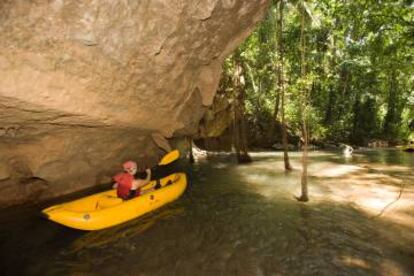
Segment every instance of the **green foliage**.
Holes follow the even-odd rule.
[[[363,145],[372,139],[402,140],[414,135],[408,126],[414,118],[414,22],[414,9],[410,1],[398,0],[379,1],[373,0],[338,1],[330,0],[319,1],[285,1],[283,38],[284,48],[284,74],[286,93],[286,118],[292,128],[299,134],[301,113],[300,105],[305,99],[306,107],[305,113],[310,121],[310,134],[312,138],[341,142],[350,142]],[[272,116],[278,89],[277,72],[279,65],[277,38],[280,33],[277,23],[278,17],[277,0],[269,9],[265,19],[245,42],[238,49],[243,67],[246,95],[246,111],[253,122],[272,120]],[[306,15],[306,77],[301,76],[300,53],[300,11]],[[225,66],[223,76],[232,75],[230,66]],[[304,100],[304,90],[308,91]]]

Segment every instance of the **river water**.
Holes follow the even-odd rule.
[[[356,152],[352,158],[345,158],[340,153],[312,152],[310,156],[309,179],[310,203],[300,203],[295,200],[300,191],[300,153],[291,153],[294,172],[284,174],[282,153],[266,152],[252,154],[254,163],[245,165],[236,165],[230,156],[215,156],[205,160],[199,160],[189,172],[191,186],[179,200],[139,219],[110,229],[94,232],[83,232],[69,229],[42,219],[37,215],[43,205],[30,206],[0,211],[0,268],[3,275],[354,275],[414,275],[414,155],[394,150]]]

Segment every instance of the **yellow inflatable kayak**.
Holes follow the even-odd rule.
[[[182,173],[176,173],[160,180],[161,184],[161,188],[129,200],[123,200],[117,197],[115,189],[99,193],[69,202],[53,206],[43,210],[42,213],[50,220],[72,228],[83,230],[99,230],[126,222],[158,208],[176,199],[185,191],[187,184],[186,174]],[[157,184],[153,181],[142,189],[144,191],[153,187]]]

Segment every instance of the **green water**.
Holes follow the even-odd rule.
[[[282,155],[278,153],[254,153],[252,164],[236,166],[230,156],[219,156],[196,163],[189,173],[192,183],[186,194],[177,201],[141,218],[107,230],[87,233],[68,229],[42,219],[36,215],[43,206],[31,206],[5,210],[0,213],[0,268],[4,275],[243,275],[414,275],[414,250],[413,225],[393,220],[391,215],[398,210],[390,207],[383,217],[375,217],[377,210],[364,211],[357,201],[351,201],[344,195],[348,184],[338,183],[349,178],[351,184],[370,181],[369,192],[389,184],[389,197],[398,196],[399,183],[405,183],[401,202],[407,202],[401,212],[414,219],[414,212],[409,205],[414,185],[414,156],[403,152],[383,150],[357,153],[350,159],[335,153],[317,152],[311,153],[309,187],[311,200],[308,204],[298,203],[293,196],[299,194],[300,188],[299,153],[292,153],[292,162],[297,171],[287,174],[282,171]],[[377,165],[376,169],[356,170],[371,165]],[[386,171],[380,170],[383,166],[392,168]],[[357,194],[361,191],[356,189],[350,194]]]

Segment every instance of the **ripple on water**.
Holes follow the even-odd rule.
[[[413,172],[409,170],[413,160],[394,153],[361,153],[347,161],[334,153],[316,152],[311,154],[309,173],[310,203],[299,203],[292,197],[300,192],[300,153],[291,154],[292,164],[296,170],[287,174],[283,172],[283,158],[281,153],[256,153],[252,164],[237,166],[227,158],[196,164],[192,173],[193,185],[181,199],[144,217],[110,229],[89,233],[70,230],[37,218],[32,210],[18,210],[1,216],[3,224],[0,233],[0,252],[11,252],[0,261],[2,270],[11,275],[22,273],[34,275],[82,274],[115,275],[335,275],[408,275],[413,273],[414,239],[413,234]],[[394,199],[404,181],[406,192],[399,203],[379,217],[374,217],[383,206]],[[370,206],[369,202],[376,202],[377,207]],[[397,215],[404,216],[405,223]]]

